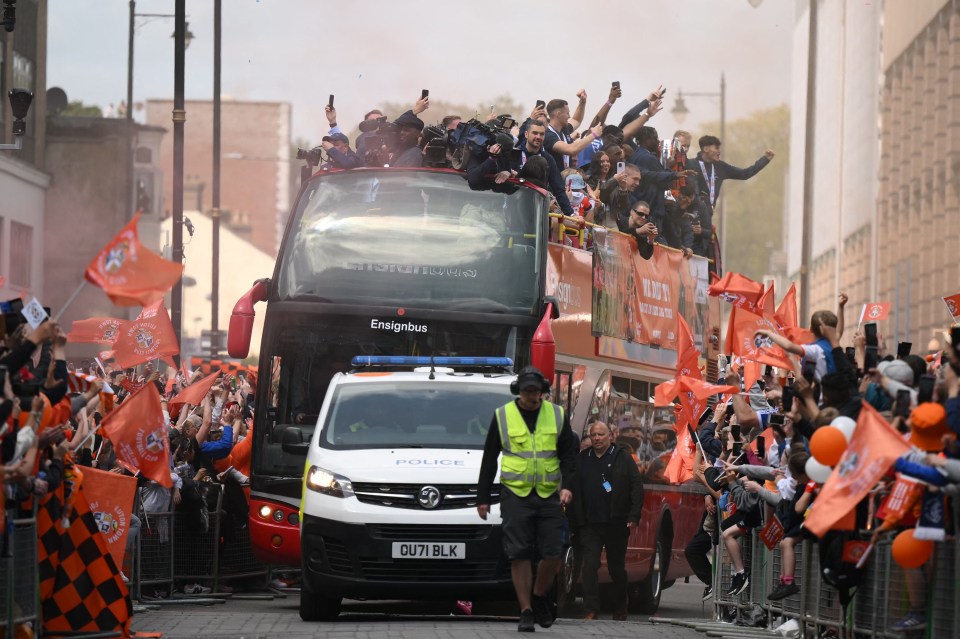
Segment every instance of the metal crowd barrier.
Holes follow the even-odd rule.
[[[904,570],[892,558],[892,536],[879,541],[866,565],[858,588],[844,618],[837,591],[821,578],[817,543],[807,540],[796,546],[795,582],[800,588],[799,592],[779,601],[768,601],[767,596],[778,582],[781,568],[781,552],[778,545],[770,552],[759,539],[755,530],[740,539],[744,566],[750,578],[750,586],[741,595],[733,597],[726,594],[732,584],[732,568],[722,540],[714,550],[713,621],[728,623],[708,625],[692,624],[699,629],[716,632],[719,626],[729,628],[728,622],[739,624],[730,630],[730,636],[745,637],[743,626],[763,627],[772,630],[788,620],[797,620],[801,637],[856,637],[954,639],[960,635],[960,540],[952,539],[936,544],[933,558],[924,568],[913,571]],[[911,611],[907,586],[908,579],[912,579],[920,591],[924,591],[926,628],[906,631],[893,631],[890,626]]]
[[[219,485],[211,485],[216,492],[214,508],[203,505],[208,511],[207,526],[199,528],[179,511],[142,513],[141,530],[136,542],[133,581],[133,595],[140,600],[172,600],[191,596],[181,592],[185,584],[200,584],[212,589],[208,596],[217,593],[225,582],[235,579],[261,578],[265,587],[270,579],[270,569],[254,560],[248,527],[228,526],[229,518],[223,511],[223,493]]]
[[[22,636],[15,629],[25,625],[32,629],[32,634],[38,634],[40,609],[37,544],[36,509],[30,518],[15,518],[17,512],[14,508],[6,511],[6,524],[4,530],[0,531],[0,544],[2,551],[0,558],[0,601],[2,605],[0,617],[0,636],[5,637]],[[0,481],[0,491],[4,487]]]

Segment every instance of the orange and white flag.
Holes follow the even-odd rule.
[[[960,322],[960,293],[956,293],[942,298],[954,322]]]
[[[142,310],[138,318],[124,325],[113,345],[113,356],[118,366],[128,368],[155,359],[179,354],[179,347],[171,320],[161,300]]]
[[[910,446],[899,432],[890,425],[872,406],[863,401],[855,431],[843,455],[824,484],[803,525],[818,537],[822,536],[856,507],[900,456],[910,451]]]
[[[732,353],[739,356],[743,359],[789,370],[793,368],[793,362],[787,353],[771,339],[764,335],[759,335],[758,331],[763,330],[781,334],[778,328],[770,318],[758,315],[744,308],[738,308],[734,319]]]
[[[143,476],[153,480],[166,487],[172,487],[169,459],[170,455],[166,423],[162,410],[159,394],[154,384],[147,384],[128,398],[115,410],[104,419],[101,427],[104,434],[113,443],[118,462],[133,473],[140,472]]]
[[[110,553],[118,567],[122,567],[137,483],[136,478],[89,468],[83,468],[83,491],[86,496],[98,528],[106,539]]]
[[[755,309],[764,293],[764,285],[738,273],[726,272],[723,277],[709,286],[708,295],[719,297],[729,302],[735,307],[742,308]]]
[[[120,306],[147,306],[159,299],[171,288],[182,275],[184,266],[165,259],[144,247],[138,239],[137,224],[140,216],[139,212],[100,252],[86,268],[85,279],[103,289],[114,304]]]
[[[859,323],[863,323],[864,321],[871,322],[881,321],[887,319],[890,309],[890,303],[870,303],[864,305],[861,312]]]
[[[118,336],[122,326],[129,322],[117,318],[97,317],[84,320],[77,320],[72,323],[71,332],[66,336],[69,343],[93,343],[112,344]]]

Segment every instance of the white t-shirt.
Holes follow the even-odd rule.
[[[801,362],[801,367],[804,363],[811,362],[815,362],[815,378],[818,382],[828,372],[828,368],[826,358],[823,350],[818,344],[809,344],[800,346],[804,352]]]

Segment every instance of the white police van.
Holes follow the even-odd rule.
[[[361,371],[335,375],[329,385],[307,455],[301,506],[302,578],[300,616],[307,621],[336,619],[343,599],[500,599],[512,597],[510,567],[501,549],[498,483],[494,483],[491,514],[485,522],[477,514],[477,483],[485,439],[495,408],[513,399],[508,386],[514,378],[509,358],[399,357],[356,357],[352,363]]]

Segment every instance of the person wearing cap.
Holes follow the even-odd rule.
[[[511,389],[519,397],[495,410],[486,439],[477,486],[477,509],[480,517],[486,520],[491,511],[491,494],[500,456],[500,510],[504,551],[511,564],[511,573],[521,612],[518,632],[534,632],[536,623],[545,628],[553,624],[553,616],[545,596],[559,571],[563,547],[563,507],[572,501],[571,489],[579,444],[570,426],[569,419],[562,407],[543,400],[550,389],[550,384],[537,368],[527,367],[521,370]],[[534,581],[532,567],[535,547],[539,560]]]
[[[399,127],[398,142],[390,166],[396,166],[417,167],[422,166],[422,153],[418,144],[419,138],[425,124],[416,114],[426,109],[415,110],[416,108],[404,113],[393,122]],[[422,98],[418,103],[419,107],[421,102],[428,101],[428,98]]]
[[[363,163],[359,156],[349,147],[349,138],[341,132],[335,132],[323,137],[321,145],[326,152],[329,160],[327,166],[340,169],[350,169],[360,167]]]
[[[573,517],[577,523],[583,557],[583,594],[587,620],[597,620],[600,606],[598,578],[602,550],[606,548],[607,568],[613,583],[613,619],[619,622],[627,619],[627,577],[625,561],[629,532],[639,525],[643,503],[643,478],[629,451],[613,442],[611,430],[603,421],[592,423],[589,430],[591,447],[578,454],[573,487]]]

